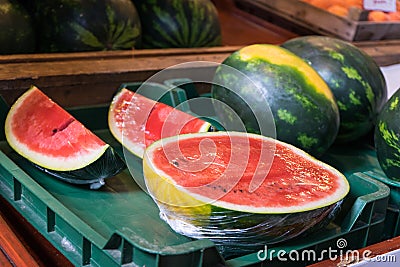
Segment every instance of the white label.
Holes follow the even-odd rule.
[[[364,9],[369,10],[379,10],[389,12],[395,12],[396,10],[396,0],[364,0],[363,3],[363,5]]]

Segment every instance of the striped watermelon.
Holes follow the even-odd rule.
[[[32,20],[26,9],[16,1],[4,0],[0,0],[0,26],[1,30],[0,35],[0,54],[8,54],[27,53],[31,53],[35,51],[35,36],[34,29],[32,26]]]
[[[215,5],[209,0],[160,0],[156,1],[138,0],[132,0],[137,8],[141,20],[142,30],[142,48],[182,48],[195,47],[216,46],[221,44],[221,33],[218,15]]]
[[[367,54],[359,48],[348,42],[336,38],[321,36],[305,36],[292,39],[282,44],[282,46],[296,54],[310,64],[321,76],[329,86],[335,97],[339,108],[340,116],[340,126],[337,138],[337,143],[347,143],[355,140],[367,134],[374,127],[377,115],[380,111],[387,98],[387,91],[385,79],[377,63]]]
[[[339,126],[339,111],[334,96],[327,85],[314,69],[299,57],[287,50],[279,46],[266,44],[257,44],[244,47],[230,55],[217,69],[212,90],[212,97],[226,104],[227,108],[217,109],[217,114],[224,123],[232,123],[232,120],[237,120],[233,113],[237,114],[243,122],[247,132],[259,133],[267,122],[260,122],[261,115],[256,119],[255,114],[267,114],[272,112],[275,125],[277,139],[294,145],[317,157],[321,156],[335,140]]]
[[[41,52],[61,52],[84,51],[115,50],[132,49],[140,40],[141,32],[140,21],[135,7],[130,0],[83,0],[79,1],[71,0],[45,0],[43,1],[35,1],[34,7],[38,30],[39,40],[39,48]]]
[[[384,106],[381,113],[379,114],[377,124],[375,128],[374,138],[378,161],[388,178],[400,182],[400,90],[397,90]]]

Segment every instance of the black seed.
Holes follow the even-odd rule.
[[[174,166],[179,167],[179,164],[177,160],[172,160],[171,162]]]

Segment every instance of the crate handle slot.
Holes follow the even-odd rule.
[[[390,189],[384,184],[378,181],[363,173],[356,173],[352,175],[354,175],[363,180],[368,181],[372,184],[377,184],[377,190],[369,194],[357,197],[354,203],[344,219],[342,226],[343,230],[347,232],[351,231],[358,221],[365,207],[369,204],[380,199],[384,199],[388,200],[388,197],[390,193]],[[375,209],[377,205],[373,205],[371,209],[370,219],[371,219],[373,210]],[[383,210],[382,213],[386,213]]]

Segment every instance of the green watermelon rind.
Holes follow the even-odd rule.
[[[136,6],[141,20],[142,30],[142,44],[141,48],[180,48],[201,47],[220,46],[222,40],[219,20],[217,10],[212,1],[206,0],[197,0],[191,1],[183,0],[151,1],[133,0]]]
[[[285,41],[281,46],[291,51],[303,59],[318,72],[328,85],[333,93],[338,104],[340,116],[340,125],[338,134],[335,141],[338,143],[347,143],[356,140],[370,132],[373,128],[376,122],[376,118],[387,99],[387,91],[385,78],[377,63],[365,52],[351,43],[333,37],[323,36],[302,36]]]
[[[378,161],[382,169],[388,178],[396,182],[400,182],[400,106],[400,90],[397,90],[386,103],[378,117],[374,133],[374,142]]]
[[[141,29],[140,20],[136,8],[130,0],[117,1],[105,0],[100,1],[86,0],[77,2],[68,0],[60,0],[56,1],[44,1],[36,4],[34,14],[38,30],[38,48],[40,52],[70,52],[91,51],[114,50],[131,50],[141,42]]]
[[[42,171],[55,177],[66,182],[74,184],[92,184],[99,183],[99,187],[103,184],[105,179],[112,177],[116,175],[126,168],[126,166],[124,162],[110,145],[105,152],[100,158],[86,166],[82,168],[69,171],[56,171],[49,169],[36,165],[35,166]]]

